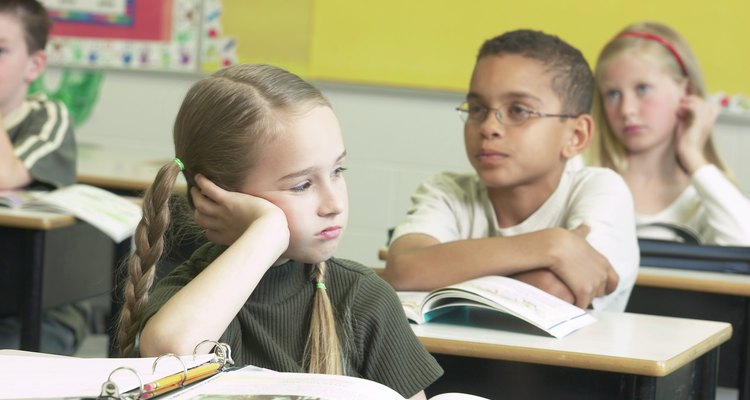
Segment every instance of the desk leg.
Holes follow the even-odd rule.
[[[748,364],[750,361],[750,299],[746,298],[744,300],[744,323],[741,330],[735,334],[742,336],[741,337],[741,351],[739,355],[738,375],[739,379],[738,384],[739,393],[738,400],[750,400],[750,367]]]
[[[116,345],[116,340],[117,326],[120,309],[123,303],[122,294],[122,283],[127,276],[127,266],[126,262],[131,250],[131,238],[127,238],[115,246],[113,261],[112,288],[110,309],[107,327],[109,339],[108,355],[111,358],[120,356]]]
[[[29,239],[24,242],[29,243],[28,248],[22,250],[28,255],[28,263],[27,268],[24,268],[24,281],[22,284],[25,290],[20,293],[24,297],[18,300],[21,305],[21,326],[20,349],[30,351],[40,351],[41,332],[42,292],[42,279],[44,264],[44,252],[45,232],[36,230],[34,231],[28,231]]]
[[[622,398],[637,400],[652,399],[656,399],[657,387],[657,378],[648,376],[636,375],[624,375],[622,378]]]
[[[635,375],[624,375],[621,382],[621,398],[636,400],[655,399],[691,399],[712,400],[716,399],[716,389],[718,378],[718,363],[719,349],[715,348],[694,361],[665,377],[654,377]]]
[[[719,348],[715,348],[696,360],[695,365],[695,374],[696,386],[693,391],[697,395],[699,399],[714,400],[716,396],[716,390],[718,382],[718,374]]]

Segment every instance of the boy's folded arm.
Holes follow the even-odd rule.
[[[554,260],[550,267],[550,271],[560,278],[570,289],[576,298],[575,305],[584,308],[589,307],[595,298],[612,293],[618,286],[619,276],[608,259],[603,255],[585,239],[589,232],[589,226],[581,225],[572,230],[568,230],[560,228],[554,229],[555,234],[549,245],[549,251],[552,255]]]
[[[548,267],[573,293],[579,305],[587,307],[593,298],[615,289],[617,276],[606,259],[587,244],[584,239],[562,228],[551,228],[515,236],[460,240],[442,243],[430,236],[422,234],[408,234],[396,239],[389,248],[386,264],[385,279],[398,290],[431,290],[444,286],[487,275],[500,275],[507,276]]]
[[[534,286],[563,300],[574,305],[576,302],[576,297],[568,286],[558,277],[547,268],[541,268],[539,269],[523,272],[511,275],[510,277]]]
[[[609,279],[605,294],[617,293],[612,299],[621,298],[613,303],[603,299],[596,307],[614,311],[623,311],[626,303],[621,299],[628,294],[636,279],[639,253],[635,230],[634,208],[630,191],[622,178],[611,170],[593,169],[581,188],[569,201],[567,226],[574,227],[584,223],[588,232],[580,232],[576,229],[571,230],[585,240],[588,246],[596,251],[595,256],[604,260],[611,266],[609,271],[613,276]]]

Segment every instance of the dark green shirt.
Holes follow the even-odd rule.
[[[332,259],[327,262],[326,285],[337,319],[345,328],[338,331],[346,354],[347,374],[379,382],[396,390],[403,396],[409,398],[425,388],[442,374],[442,370],[434,359],[423,347],[410,329],[399,300],[393,289],[369,268],[347,260]],[[283,372],[305,372],[304,350],[308,335],[315,286],[309,265],[291,261],[282,265],[270,268],[219,340],[230,345],[235,362],[240,365],[253,365]],[[198,250],[189,261],[174,270],[157,284],[150,298],[146,319],[152,315],[174,294],[221,254],[226,247],[208,244]]]

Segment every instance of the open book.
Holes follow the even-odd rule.
[[[9,190],[0,190],[0,207],[21,208],[25,204],[31,204],[36,199],[48,192],[42,191]]]
[[[563,337],[580,328],[595,322],[595,318],[584,310],[568,303],[540,289],[515,279],[501,276],[486,276],[427,292],[398,292],[407,317],[413,323],[424,323],[449,311],[462,307],[487,309],[496,311],[519,318],[558,338]]]
[[[61,212],[71,214],[99,229],[118,243],[131,236],[141,218],[141,208],[132,201],[108,191],[97,187],[83,184],[74,184],[50,192],[38,191],[0,191],[0,206],[17,209],[52,212]]]

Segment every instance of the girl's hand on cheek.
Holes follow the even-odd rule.
[[[696,170],[709,163],[704,154],[705,145],[709,138],[718,114],[718,108],[713,104],[695,95],[689,95],[682,99],[677,112],[678,121],[675,133],[675,148],[678,160],[683,169],[690,175]]]
[[[279,234],[279,241],[284,242],[284,247],[288,246],[289,232],[286,218],[282,210],[272,203],[264,199],[244,193],[226,191],[201,175],[195,175],[196,187],[191,188],[191,194],[195,208],[194,215],[196,224],[205,229],[207,238],[212,242],[224,245],[231,245],[251,226],[256,223],[268,224],[264,228],[268,235]]]

